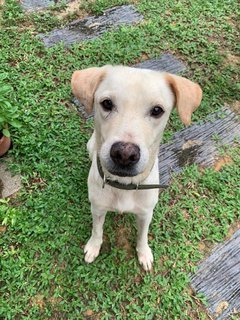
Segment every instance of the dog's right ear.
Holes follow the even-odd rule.
[[[75,71],[72,76],[71,83],[72,91],[73,93],[85,107],[87,113],[89,114],[92,112],[93,106],[94,94],[98,86],[103,79],[105,75],[105,71],[106,72],[104,67],[92,67],[94,68],[90,68],[78,71]]]

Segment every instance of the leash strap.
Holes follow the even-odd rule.
[[[121,189],[124,190],[138,190],[157,189],[161,189],[169,187],[167,186],[169,185],[153,184],[126,184],[120,183],[116,181],[112,181],[112,180],[106,178],[104,172],[103,172],[99,157],[97,155],[97,164],[98,170],[100,175],[103,180],[103,187],[102,185],[103,189],[106,183],[107,184],[115,188]]]

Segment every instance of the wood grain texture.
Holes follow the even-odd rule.
[[[172,142],[161,145],[159,153],[159,167],[160,183],[165,184],[170,184],[172,174],[180,173],[184,167],[194,163],[204,167],[212,166],[218,157],[218,148],[225,145],[230,145],[236,141],[240,141],[240,124],[237,115],[228,108],[225,108],[220,112],[210,115],[206,121],[200,124],[195,124],[176,133],[173,137]]]
[[[182,72],[186,69],[186,67],[184,63],[174,57],[172,54],[166,53],[167,54],[162,54],[159,58],[146,60],[147,61],[145,61],[132,66],[136,68],[148,69],[158,71],[163,71],[175,74]]]
[[[99,16],[90,16],[83,19],[79,19],[72,22],[62,29],[56,29],[47,34],[39,34],[39,37],[43,40],[45,47],[51,47],[60,42],[62,42],[66,48],[73,44],[81,42],[85,40],[89,40],[94,39],[100,36],[105,32],[120,26],[123,25],[131,25],[135,23],[139,22],[143,20],[143,16],[139,13],[138,13],[133,5],[122,5],[124,6],[115,7],[108,9],[104,11],[103,15]]]
[[[231,239],[216,247],[212,254],[204,261],[200,264],[197,272],[192,276],[191,283],[193,289],[198,293],[203,293],[205,296],[209,305],[209,310],[218,320],[225,319],[230,319],[230,316],[238,312],[240,313],[240,230],[238,230],[232,237]]]
[[[22,8],[28,11],[37,11],[39,10],[48,8],[54,5],[59,1],[56,0],[22,0],[20,1]],[[66,1],[64,2],[69,2],[70,0]]]

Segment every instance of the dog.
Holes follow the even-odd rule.
[[[94,131],[87,145],[88,150],[92,163],[88,178],[88,191],[93,223],[91,236],[84,248],[85,262],[92,263],[99,254],[103,238],[103,226],[107,211],[131,212],[136,215],[138,235],[136,248],[139,262],[143,267],[145,271],[151,271],[153,262],[153,255],[148,243],[148,231],[152,218],[154,208],[158,201],[159,190],[157,188],[143,190],[139,187],[151,184],[159,184],[158,158],[159,146],[172,109],[176,107],[180,118],[184,125],[189,125],[191,121],[191,116],[201,103],[202,91],[199,85],[185,78],[168,73],[122,66],[114,66],[109,65],[101,67],[95,67],[73,72],[71,83],[73,93],[85,107],[86,112],[90,113],[94,110]]]

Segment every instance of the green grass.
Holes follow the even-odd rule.
[[[187,76],[196,81],[203,87],[204,98],[201,106],[192,119],[197,122],[205,119],[207,115],[218,110],[225,102],[230,104],[239,99],[238,66],[226,60],[228,54],[235,55],[239,54],[237,25],[238,1],[171,1],[151,1],[139,0],[135,5],[145,18],[144,22],[132,27],[123,27],[116,31],[107,33],[99,39],[65,49],[60,45],[47,50],[35,35],[66,24],[70,18],[59,20],[57,14],[59,8],[25,16],[16,1],[6,0],[0,34],[1,48],[0,70],[6,74],[6,84],[13,86],[14,90],[11,94],[11,101],[19,106],[21,128],[13,131],[14,147],[10,154],[12,161],[10,166],[13,171],[21,173],[23,180],[23,187],[20,193],[9,201],[0,203],[0,219],[8,225],[6,231],[1,233],[0,244],[0,319],[179,319],[208,319],[205,311],[196,304],[197,298],[190,291],[188,274],[192,272],[203,255],[199,247],[202,242],[209,244],[224,240],[230,226],[240,219],[239,196],[239,150],[238,146],[227,150],[234,162],[219,172],[209,169],[200,172],[195,165],[186,169],[161,196],[155,212],[150,231],[150,244],[153,249],[155,261],[153,274],[145,274],[138,265],[134,249],[136,232],[132,215],[121,216],[111,213],[106,217],[104,249],[94,264],[86,265],[83,260],[83,247],[91,232],[91,220],[86,181],[90,164],[85,146],[90,134],[91,123],[85,123],[71,108],[70,78],[74,70],[94,65],[102,65],[107,63],[132,65],[144,55],[154,58],[164,52],[172,52],[188,65]],[[91,13],[99,13],[115,4],[134,2],[99,0],[94,2],[83,1],[84,9]],[[174,111],[165,136],[170,138],[173,131],[180,130],[182,126]]]

